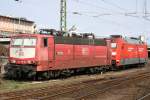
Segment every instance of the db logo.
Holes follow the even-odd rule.
[[[89,55],[89,51],[88,48],[82,48],[82,55]]]
[[[20,48],[18,49],[17,49],[15,53],[16,53],[16,55],[20,56],[24,56],[24,53],[22,49]]]

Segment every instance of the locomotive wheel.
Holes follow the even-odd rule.
[[[8,70],[6,74],[5,73],[5,78],[12,79],[16,76],[14,71],[12,70]]]
[[[60,71],[55,71],[54,74],[54,78],[58,78],[60,75]]]
[[[37,72],[36,75],[36,79],[39,80],[43,80],[43,72]]]
[[[61,70],[61,74],[63,77],[67,77],[71,76],[71,71],[67,69],[62,71]]]
[[[89,71],[90,69],[90,74],[94,74],[95,72],[94,68],[90,68]]]
[[[142,64],[140,64],[139,67],[145,67],[146,64],[144,63]]]
[[[13,70],[8,71],[8,78],[12,79],[16,79],[17,77],[17,73],[15,69]]]
[[[43,72],[42,74],[42,78],[45,79],[49,79],[49,75],[48,72]]]
[[[99,73],[101,71],[99,69],[101,68],[98,67],[93,68],[95,69],[95,73]]]
[[[21,79],[22,75],[20,70],[16,70],[16,78]]]
[[[113,71],[117,71],[119,69],[115,66],[112,66],[111,69]]]
[[[48,71],[48,77],[49,79],[53,78],[53,72],[52,71]]]

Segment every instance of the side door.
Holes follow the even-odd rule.
[[[112,56],[111,52],[112,54],[111,45],[111,40],[106,40],[106,45],[107,43],[106,47],[107,45],[107,64],[110,65],[112,60]]]
[[[125,65],[126,63],[127,56],[128,50],[128,49],[127,45],[123,43],[120,48],[121,48],[120,51],[121,52],[120,55],[120,63],[121,65]]]
[[[48,65],[49,67],[53,67],[55,55],[54,54],[54,47],[55,49],[54,45],[55,47],[54,42],[54,38],[53,37],[49,37],[48,40]]]

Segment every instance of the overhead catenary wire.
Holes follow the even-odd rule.
[[[146,16],[147,13],[147,0],[144,0],[144,4],[143,11],[145,18],[147,15]]]
[[[135,11],[131,13],[126,13],[126,16],[135,17],[135,18],[139,18],[141,16],[136,15],[138,14],[138,0],[135,0]]]
[[[126,16],[138,18],[140,17],[136,15],[131,15],[135,13],[128,13],[130,14],[126,13],[109,13],[111,12],[106,13],[108,12],[104,13],[97,12],[87,11],[71,11],[68,13],[71,13],[79,15],[86,14],[90,15],[94,17],[108,16],[117,16],[115,15],[120,16]]]
[[[136,4],[135,2],[135,12],[137,15],[138,11],[138,0],[135,0]]]
[[[112,2],[110,2],[110,0],[109,1],[105,0],[100,0],[103,2],[110,5],[116,7],[117,9],[118,7],[120,11],[121,10],[127,12],[128,9],[123,8],[116,4]]]
[[[74,1],[81,4],[88,6],[90,6],[96,8],[100,10],[100,9],[106,11],[114,12],[121,13],[118,11],[114,11],[111,9],[102,7],[92,2],[83,1],[79,0],[72,0]]]
[[[116,4],[117,3],[112,2],[109,0],[96,0],[99,2],[101,1],[105,3],[115,7],[119,9],[121,11],[112,10],[114,9],[106,8],[101,6],[96,2],[94,2],[90,0],[72,0],[78,3],[92,7],[97,8],[97,12],[95,11],[94,12],[90,11],[83,11],[81,12],[77,11],[71,12],[74,14],[83,15],[83,13],[86,13],[87,17],[88,15],[94,18],[97,18],[105,16],[112,16],[116,15],[119,16],[119,15],[132,17],[139,18],[140,20],[140,16],[137,15],[138,11],[138,0],[135,0],[135,12],[130,12],[130,10],[128,9],[126,9],[122,7],[121,6]],[[148,21],[150,21],[150,19],[147,17],[149,16],[147,10],[147,4],[146,0],[145,0],[146,4],[145,2],[145,15],[147,16],[143,17],[143,18]],[[108,12],[101,13],[99,12],[98,11],[101,11],[99,10],[108,11]],[[111,21],[109,22],[115,23],[117,22],[112,21],[114,22]],[[121,25],[117,23],[118,26]],[[22,0],[17,0],[20,1],[22,2]]]
[[[105,8],[95,4],[92,2],[88,3],[90,2],[78,0],[73,0],[76,2],[86,5],[97,8],[99,10],[100,9],[109,11],[109,13],[99,13],[101,14],[97,13],[99,14],[95,15],[95,17],[98,16],[99,17],[100,16],[113,15],[121,15],[133,17],[137,17],[137,18],[140,16],[135,15],[135,12],[130,12],[126,10],[128,9],[125,9],[112,3],[112,4],[118,8],[122,9],[124,12],[119,11],[115,11],[111,9]],[[101,0],[101,1],[102,1],[103,0]],[[110,4],[111,4],[111,3],[110,2]]]
[[[143,11],[144,16],[143,17],[145,20],[150,21],[149,17],[148,19],[149,15],[149,14],[147,10],[147,0],[144,0]]]
[[[126,11],[129,10],[124,8],[123,8],[116,4],[112,2],[109,1],[111,0],[107,1],[109,0],[100,0],[108,4],[120,9],[124,11],[125,11],[125,16],[127,16],[139,18],[141,16],[138,16],[138,0],[135,0],[135,12]],[[149,16],[149,14],[147,10],[147,0],[144,0],[144,11],[145,17],[150,17]],[[147,19],[149,18],[145,18]]]
[[[80,12],[79,16],[92,17],[90,18],[101,19],[101,22],[102,21],[106,21],[104,22],[110,23],[119,27],[121,27],[125,29],[131,29],[131,26],[126,26],[128,25],[121,24],[115,21],[106,19],[99,17],[95,17],[90,15],[82,14],[84,13],[81,14]],[[100,20],[99,20],[99,21],[100,21]]]
[[[97,17],[109,15],[109,16],[112,15],[122,15],[127,16],[136,17],[138,16],[129,15],[132,13],[125,13],[117,11],[113,11],[112,9],[104,8],[98,5],[96,5],[92,2],[89,3],[86,1],[87,2],[79,0],[73,0],[76,2],[81,3],[85,5],[86,5],[100,9],[106,10],[112,12],[110,13],[96,13],[98,14],[93,16],[96,17]],[[118,5],[118,7],[119,7],[119,6]],[[123,9],[123,8],[122,7],[122,9]],[[125,9],[124,8],[124,10],[125,10]],[[78,12],[78,14],[79,14],[79,13]]]

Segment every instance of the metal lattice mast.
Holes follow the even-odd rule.
[[[60,17],[60,27],[61,31],[66,32],[67,30],[67,19],[66,21],[67,17],[66,19],[67,15],[66,8],[67,10],[66,5],[66,0],[61,0],[61,4],[60,15],[61,19]]]

